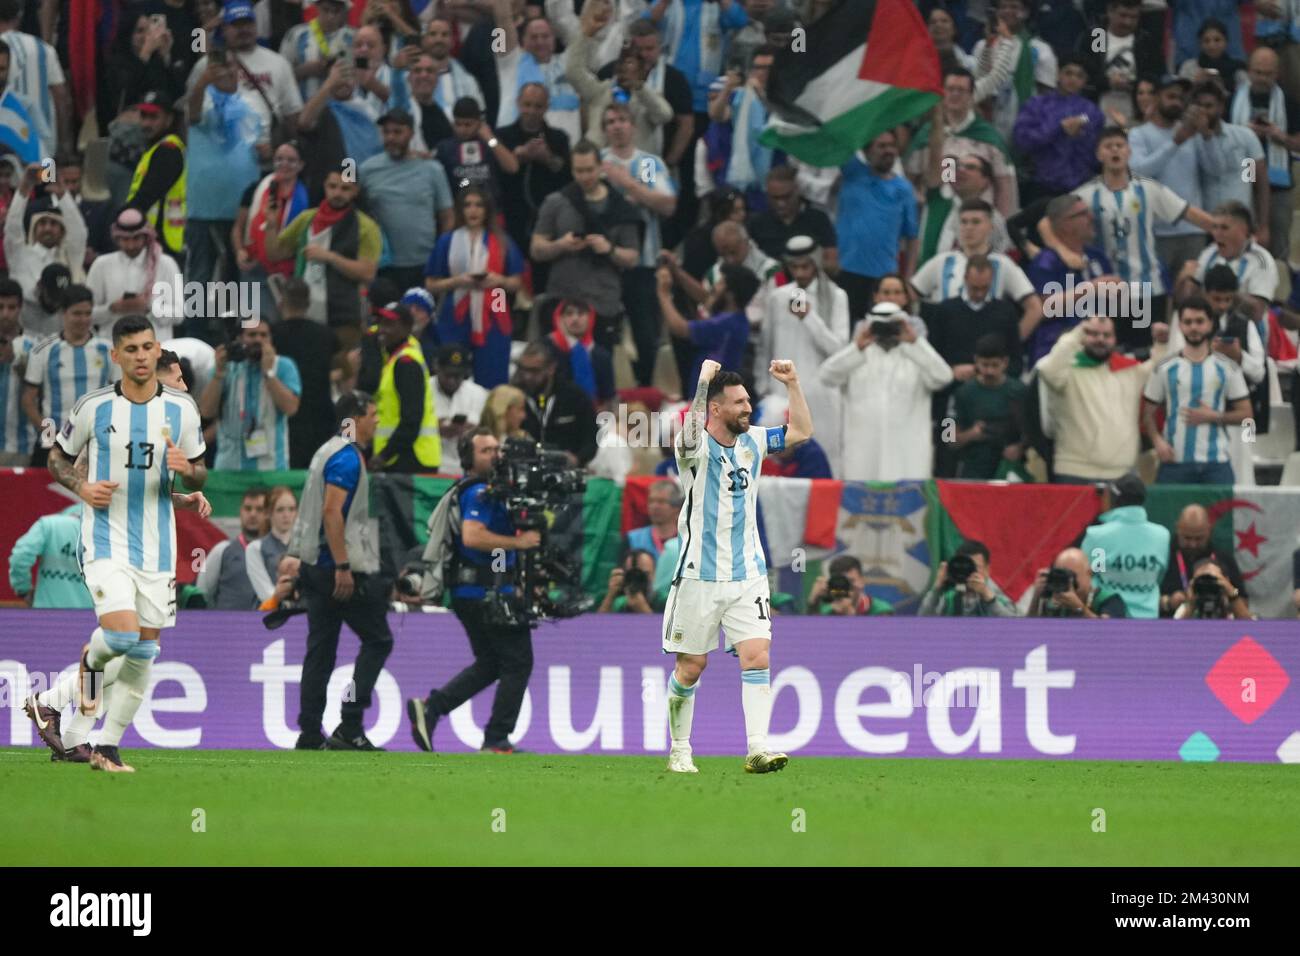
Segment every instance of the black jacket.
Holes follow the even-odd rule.
[[[580,463],[585,465],[595,456],[597,449],[597,428],[593,405],[581,389],[567,380],[557,377],[549,395],[539,399],[529,396],[523,428],[536,440],[547,446],[574,454]]]
[[[1151,34],[1139,28],[1135,35],[1133,49],[1135,61],[1135,80],[1142,78],[1157,79],[1166,72],[1162,50],[1162,38]],[[1096,100],[1103,93],[1110,91],[1109,81],[1106,76],[1106,68],[1110,58],[1105,52],[1095,52],[1092,32],[1089,28],[1080,38],[1076,51],[1084,60],[1089,79],[1085,94]],[[1104,30],[1104,24],[1099,27]]]

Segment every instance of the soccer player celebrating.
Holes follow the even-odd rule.
[[[772,706],[769,664],[771,616],[767,569],[756,525],[757,484],[764,456],[812,438],[811,416],[792,361],[772,360],[769,374],[788,388],[789,424],[778,428],[750,427],[751,403],[740,375],[721,371],[718,361],[706,360],[702,365],[696,393],[674,451],[688,498],[678,521],[682,547],[664,616],[663,651],[676,654],[676,666],[668,687],[669,724],[672,741],[668,770],[695,773],[690,744],[695,693],[709,653],[716,648],[720,625],[726,633],[726,649],[739,657],[742,673],[742,699],[748,745],[745,772],[764,773],[781,770],[788,762],[788,755],[767,751],[767,736]]]
[[[99,742],[88,755],[92,769],[131,773],[118,754],[118,744],[143,700],[153,659],[159,654],[159,630],[174,625],[176,540],[171,483],[177,473],[186,487],[197,492],[206,481],[205,449],[197,406],[187,393],[163,385],[157,378],[159,347],[152,324],[141,316],[126,316],[113,325],[111,359],[122,371],[120,383],[90,392],[78,401],[50,453],[51,474],[86,503],[82,527],[82,568],[100,622],[80,660],[79,744],[94,723],[106,668],[116,668],[116,691],[108,701],[106,725]],[[27,702],[26,711],[57,758],[67,751],[57,717],[68,701],[63,683]],[[75,463],[82,449],[89,449],[86,477]],[[201,496],[184,501],[198,508]]]

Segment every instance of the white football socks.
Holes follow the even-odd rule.
[[[742,705],[744,713],[748,750],[750,755],[768,750],[767,739],[773,702],[773,698],[770,683],[770,669],[742,670]]]
[[[674,672],[670,677],[668,685],[668,709],[670,733],[673,751],[681,750],[690,751],[690,738],[692,726],[695,694],[699,685],[699,681],[689,687],[679,683]]]
[[[106,704],[107,718],[98,744],[106,746],[118,746],[125,731],[131,723],[143,700],[144,693],[147,689],[153,658],[124,656],[117,679],[115,692]]]

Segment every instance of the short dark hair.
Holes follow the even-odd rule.
[[[482,117],[482,109],[476,99],[466,96],[456,100],[453,106],[453,119],[473,119]]]
[[[994,212],[992,205],[985,200],[980,198],[972,198],[963,200],[959,208],[959,215],[968,212],[977,212],[985,214],[992,218]]]
[[[159,354],[156,366],[157,370],[161,372],[179,364],[180,360],[179,356],[174,351],[167,349],[162,349]]]
[[[978,254],[968,258],[965,269],[965,273],[968,274],[973,271],[977,272],[992,271],[993,267],[991,260],[987,255]]]
[[[578,141],[570,150],[571,157],[579,155],[594,155],[599,158],[601,149],[588,139],[584,138]]]
[[[831,560],[828,566],[828,574],[833,575],[839,574],[842,575],[846,574],[850,571],[857,571],[860,575],[863,571],[861,562],[856,556],[849,554],[842,554]]]
[[[980,337],[975,344],[974,354],[976,358],[991,359],[1009,357],[1007,343],[1004,336],[991,333]]]
[[[1212,96],[1221,104],[1226,102],[1227,98],[1226,92],[1220,83],[1212,79],[1209,79],[1196,86],[1192,91],[1191,96],[1193,100],[1201,96]]]
[[[258,484],[249,487],[245,489],[241,497],[241,503],[252,498],[258,498],[262,499],[265,505],[265,499],[269,489],[263,485]]]
[[[1074,66],[1080,68],[1086,73],[1088,72],[1088,66],[1086,58],[1080,54],[1071,52],[1059,58],[1058,63],[1058,71],[1068,66]]]
[[[533,341],[527,344],[520,355],[520,359],[527,356],[540,356],[547,366],[557,366],[559,361],[559,353],[555,346],[548,340],[543,339]]]
[[[21,284],[14,279],[5,277],[7,278],[0,279],[0,299],[9,298],[17,298],[21,300],[24,294]]]
[[[710,381],[705,400],[711,402],[721,394],[725,388],[733,386],[744,386],[744,379],[738,372],[724,370],[719,370]]]
[[[637,19],[627,26],[626,34],[630,37],[659,36],[658,31],[654,24],[647,19]]]
[[[1247,227],[1248,232],[1253,232],[1254,220],[1252,210],[1238,200],[1229,200],[1220,204],[1212,211],[1214,215],[1227,216],[1236,219]]]
[[[1098,139],[1098,145],[1109,139],[1116,138],[1121,138],[1127,142],[1129,137],[1127,132],[1123,127],[1116,125],[1110,125],[1103,128]]]
[[[975,84],[975,80],[972,72],[961,66],[952,66],[944,70],[942,81],[943,80],[944,85],[949,77],[954,76],[963,77],[970,81],[970,86],[973,92]]]
[[[286,277],[282,287],[282,308],[305,311],[310,307],[310,288],[305,280],[297,276]]]
[[[1220,263],[1207,270],[1203,284],[1206,292],[1230,292],[1235,293],[1239,290],[1240,285],[1234,270],[1225,264]]]
[[[375,404],[373,397],[368,393],[361,391],[354,391],[345,394],[339,398],[335,406],[335,412],[336,426],[341,427],[345,421],[359,417],[364,416],[370,406]]]
[[[60,307],[65,310],[71,306],[83,302],[94,303],[94,296],[90,289],[84,285],[76,284],[71,284],[62,291]]]
[[[963,542],[957,549],[954,556],[959,555],[965,555],[973,558],[974,556],[979,555],[983,556],[986,562],[991,561],[991,554],[988,548],[984,543],[977,540],[971,539]]]
[[[462,435],[458,441],[457,450],[462,470],[467,473],[473,468],[474,448],[474,437],[479,436],[495,437],[493,432],[489,427],[479,426]]]
[[[747,307],[761,286],[761,282],[755,274],[746,267],[727,264],[722,266],[719,271],[725,284],[727,294],[731,297],[736,309],[743,310]]]
[[[117,320],[112,327],[111,336],[114,348],[122,340],[133,335],[146,331],[155,332],[153,325],[146,317],[139,315],[127,315]]]
[[[1208,16],[1201,24],[1198,30],[1197,35],[1198,40],[1203,38],[1204,34],[1212,30],[1219,32],[1226,38],[1228,35],[1228,30],[1225,24],[1222,20]]]
[[[1140,8],[1141,4],[1141,0],[1108,0],[1107,7],[1120,7],[1128,9]]]
[[[1212,317],[1214,313],[1208,301],[1202,295],[1194,294],[1186,297],[1177,305],[1180,320],[1184,312],[1190,310],[1197,310],[1203,312],[1208,316]]]

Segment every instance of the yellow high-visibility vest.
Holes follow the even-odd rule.
[[[186,176],[183,170],[162,199],[163,215],[159,238],[168,251],[180,251],[184,246],[184,234],[186,219]],[[182,140],[176,134],[169,134],[145,152],[136,166],[127,197],[128,203],[133,199],[146,175],[155,152],[161,145],[170,144],[180,149],[183,157],[185,148]],[[158,229],[159,204],[155,203],[145,214],[149,223]]]
[[[375,398],[378,422],[374,439],[374,456],[379,457],[400,423],[401,415],[400,399],[395,386],[394,366],[404,355],[416,361],[423,372],[424,384],[424,404],[420,429],[414,445],[414,452],[421,465],[432,469],[440,465],[441,449],[439,424],[435,408],[432,381],[419,343],[412,335],[399,349],[395,350],[384,365]]]

